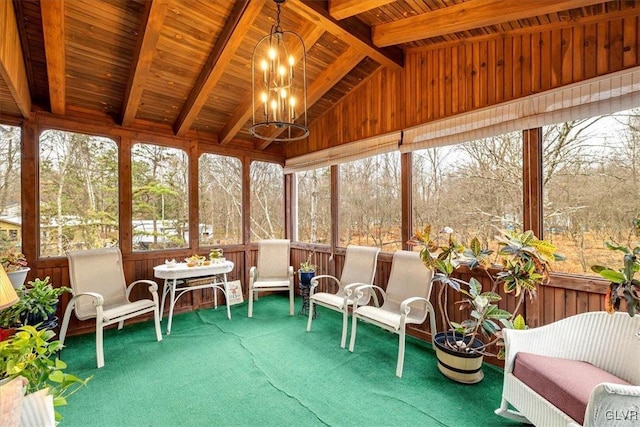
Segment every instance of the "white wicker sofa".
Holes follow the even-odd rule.
[[[604,382],[587,392],[588,401],[584,418],[584,426],[640,426],[640,320],[640,316],[631,317],[625,313],[590,312],[573,316],[541,327],[525,330],[504,330],[506,353],[502,401],[495,413],[507,418],[540,426],[580,426],[581,424],[556,407],[513,374],[516,357],[520,352],[563,359],[588,362],[590,369],[603,370],[605,375],[610,374],[631,385],[623,385]],[[578,377],[582,373],[576,372],[564,377]],[[554,368],[548,365],[545,369]]]

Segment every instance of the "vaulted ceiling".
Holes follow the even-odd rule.
[[[282,149],[281,144],[255,139],[248,132],[252,114],[251,85],[251,55],[254,46],[275,22],[276,6],[272,0],[4,0],[0,2],[0,117],[27,117],[39,110],[63,116],[97,113],[111,117],[117,125],[133,129],[162,125],[177,137],[199,133],[220,144],[273,151]],[[345,0],[313,1],[287,0],[282,7],[282,28],[298,32],[307,48],[308,115],[310,123],[382,67],[402,69],[404,51],[492,35],[528,27],[549,25],[562,21],[574,21],[608,13],[623,13],[626,8],[636,7],[633,1],[563,0]]]

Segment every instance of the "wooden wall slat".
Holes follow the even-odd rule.
[[[457,44],[406,51],[405,68],[398,73],[383,68],[365,84],[353,91],[311,125],[309,143],[313,151],[444,118],[451,115],[485,107],[605,74],[640,65],[638,25],[638,15],[631,17],[613,17],[608,21],[586,22],[570,26],[561,26],[536,32],[509,34]],[[287,157],[303,154],[304,144],[290,144],[285,149]],[[367,115],[369,105],[383,104],[382,116]]]

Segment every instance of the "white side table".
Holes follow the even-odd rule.
[[[227,317],[231,319],[229,300],[227,293],[227,274],[233,270],[234,266],[233,262],[227,260],[221,263],[211,264],[207,266],[202,266],[188,267],[186,263],[178,263],[172,266],[164,264],[160,265],[154,267],[154,276],[164,280],[160,310],[161,320],[167,294],[170,294],[170,308],[168,317],[167,334],[169,336],[171,329],[173,312],[176,301],[183,295],[188,292],[200,289],[211,288],[214,292],[214,307],[217,308],[217,289],[221,290],[225,297],[227,312]],[[183,280],[188,279],[211,276],[213,280],[209,283],[193,286],[186,286],[183,281],[178,287],[178,280],[185,281]]]

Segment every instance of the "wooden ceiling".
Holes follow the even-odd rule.
[[[111,117],[116,124],[133,129],[162,124],[175,135],[203,134],[222,145],[281,151],[281,144],[251,138],[248,129],[251,119],[251,52],[259,38],[268,32],[275,20],[276,6],[271,0],[30,0],[2,0],[0,5],[0,120],[9,117],[29,117],[32,111],[43,110],[62,117],[95,112]],[[308,116],[311,123],[381,67],[402,69],[404,51],[499,34],[519,29],[581,19],[635,7],[634,1],[564,0],[347,0],[311,1],[287,0],[282,7],[282,28],[300,33],[307,47]]]

